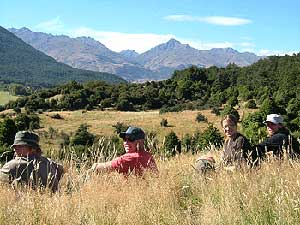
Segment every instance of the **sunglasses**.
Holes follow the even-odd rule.
[[[123,141],[134,142],[135,140],[133,137],[127,136],[123,138]]]

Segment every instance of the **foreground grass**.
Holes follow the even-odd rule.
[[[28,191],[18,193],[5,186],[0,189],[0,224],[300,224],[300,195],[299,191],[300,179],[299,171],[300,163],[290,164],[287,160],[281,163],[273,162],[263,165],[261,169],[252,171],[236,172],[219,171],[205,178],[196,173],[191,165],[199,155],[182,155],[163,162],[158,160],[160,172],[159,177],[154,177],[149,174],[143,179],[132,177],[126,179],[116,173],[86,176],[86,168],[76,169],[71,162],[64,162],[68,170],[62,180],[60,193],[54,195],[37,193]]]

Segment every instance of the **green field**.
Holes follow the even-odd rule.
[[[3,105],[7,103],[11,100],[14,100],[18,98],[19,97],[10,95],[8,91],[0,91],[0,105]]]

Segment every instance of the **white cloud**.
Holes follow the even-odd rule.
[[[213,48],[233,48],[234,44],[229,42],[207,42],[207,43],[199,41],[192,41],[180,39],[177,39],[181,42],[185,44],[188,44],[192,47],[201,50],[209,50]]]
[[[242,18],[234,17],[215,16],[207,17],[198,17],[186,15],[170,15],[163,18],[170,21],[175,21],[182,22],[186,21],[187,22],[202,22],[210,24],[226,26],[235,26],[248,24],[253,22],[251,20]]]
[[[289,55],[293,55],[293,54],[298,52],[288,51],[284,51],[274,50],[262,49],[258,51],[257,54],[257,55],[264,56],[269,56],[273,55],[280,56]]]
[[[170,34],[161,35],[148,33],[142,34],[133,34],[117,32],[99,31],[89,28],[82,27],[71,31],[67,34],[73,37],[83,36],[87,36],[91,37],[100,42],[110,49],[117,52],[128,49],[137,51],[138,53],[142,53],[162,43],[166,42],[172,38],[175,38],[175,36]]]
[[[61,31],[64,27],[64,26],[59,16],[56,17],[56,18],[40,23],[39,24],[35,26],[35,28],[41,30],[41,31],[52,32],[57,32]]]

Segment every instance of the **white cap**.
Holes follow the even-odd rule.
[[[264,123],[269,122],[271,122],[275,124],[282,124],[283,122],[283,117],[281,115],[275,114],[271,114],[267,115],[267,117],[266,121],[264,121]]]

